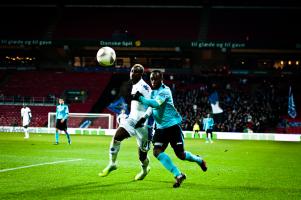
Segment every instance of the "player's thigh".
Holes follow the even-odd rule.
[[[56,128],[60,130],[61,130],[61,121],[62,120],[58,119],[56,121]]]
[[[66,132],[68,127],[67,126],[67,120],[63,120],[65,121],[61,122],[61,131],[62,129],[65,133]]]
[[[168,132],[169,140],[172,147],[177,156],[184,152],[184,138],[182,130],[180,126],[178,125],[176,125],[171,127],[167,130]]]
[[[61,119],[57,119],[56,124],[56,129],[60,131],[66,131],[67,129],[67,124],[66,120],[63,122],[61,122]]]
[[[166,149],[169,143],[169,140],[168,135],[166,131],[166,129],[155,129],[152,141],[155,149],[161,149],[163,151]]]
[[[24,126],[28,126],[29,124],[29,120],[25,119],[23,119],[22,124],[23,128]]]
[[[136,136],[136,131],[134,127],[136,125],[137,121],[131,118],[127,118],[124,123],[120,124],[119,127],[120,129],[120,127],[126,130],[127,133],[131,136]]]
[[[129,132],[128,134],[127,130],[122,127],[119,127],[116,131],[114,136],[113,139],[113,140],[122,141],[125,139],[130,137]]]
[[[145,127],[139,128],[136,129],[136,133],[135,136],[136,134],[137,145],[139,146],[140,150],[146,152],[150,150],[151,142],[151,138],[150,136],[148,127],[144,126]]]

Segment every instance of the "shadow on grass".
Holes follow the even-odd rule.
[[[166,192],[182,191],[186,191],[185,194],[193,193],[200,194],[200,192],[216,191],[217,190],[221,193],[227,194],[235,193],[235,196],[239,196],[243,195],[250,196],[259,194],[272,195],[284,193],[293,195],[291,197],[298,195],[301,192],[296,188],[271,188],[246,186],[232,185],[223,186],[219,185],[206,185],[206,183],[198,183],[185,181],[179,189],[172,189],[173,180],[169,181],[161,180],[151,180],[151,179],[140,181],[136,181],[132,180],[128,181],[115,181],[111,183],[99,179],[99,181],[94,181],[83,183],[73,184],[62,186],[52,186],[48,188],[39,188],[32,190],[23,191],[8,193],[3,196],[0,195],[0,199],[106,199],[110,197],[114,197],[122,200],[127,195],[133,195],[133,200],[139,193],[150,194],[166,194]]]
[[[85,183],[73,184],[62,186],[56,185],[58,186],[52,186],[48,188],[39,188],[32,190],[13,192],[5,194],[0,194],[0,199],[59,199],[66,198],[71,199],[69,198],[75,199],[80,196],[80,199],[84,199],[86,193],[87,195],[86,199],[89,199],[89,195],[102,197],[101,196],[110,194],[118,195],[118,192],[137,191],[141,190],[137,183],[139,183],[142,181],[135,181],[133,180],[108,183],[104,183],[100,180],[98,181],[89,182]],[[147,189],[145,187],[143,190]]]

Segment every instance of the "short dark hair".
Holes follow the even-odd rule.
[[[163,80],[163,72],[159,70],[154,70],[150,73],[153,74],[151,73],[155,73],[159,74],[161,79]]]
[[[136,68],[138,73],[139,73],[143,74],[144,72],[144,67],[140,64],[134,64],[132,68]]]

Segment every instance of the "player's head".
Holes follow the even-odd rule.
[[[61,97],[57,100],[59,100],[59,104],[64,104],[64,98]]]
[[[144,72],[144,67],[140,64],[135,64],[131,69],[130,74],[130,78],[133,84],[135,84],[141,79]]]
[[[26,106],[26,104],[24,102],[23,105],[24,109]]]
[[[151,72],[150,77],[151,84],[153,88],[153,89],[157,89],[160,88],[161,84],[162,86],[163,77],[163,73],[159,70],[155,70]]]
[[[121,112],[121,114],[124,114],[125,113],[125,109],[122,109]]]

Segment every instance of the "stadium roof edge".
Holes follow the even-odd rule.
[[[35,7],[49,7],[49,8],[53,7],[57,7],[57,5],[53,4],[0,4],[0,7],[25,7],[23,8],[28,7],[28,8]]]
[[[62,6],[68,8],[170,8],[170,9],[174,8],[195,9],[207,7],[208,6],[200,5],[156,5],[158,4],[150,5],[144,5],[138,4],[134,5],[134,4],[129,5],[119,4],[120,5],[114,4],[82,4],[63,4],[65,5],[59,4],[61,5],[53,4],[0,4],[0,7],[47,7],[55,7]],[[263,9],[294,10],[301,10],[301,6],[250,6],[222,5],[210,5],[209,7],[213,9],[252,9],[256,10]]]
[[[298,7],[294,6],[211,6],[211,8],[218,9],[271,9],[288,10],[297,10],[301,9],[301,6]]]
[[[129,8],[194,8],[192,9],[198,8],[202,8],[205,6],[197,5],[163,5],[65,5],[65,7],[81,7],[90,8],[88,7],[95,8]]]

